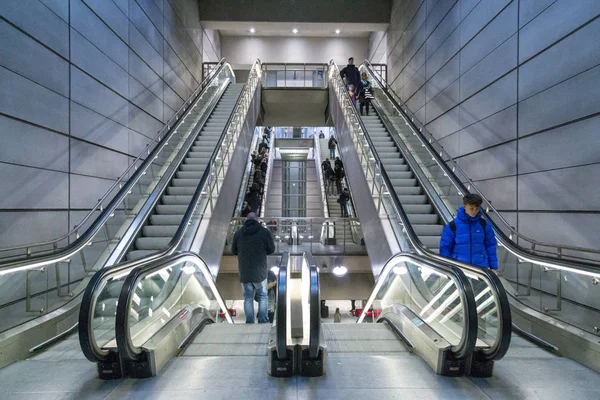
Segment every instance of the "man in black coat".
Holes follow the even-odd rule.
[[[254,323],[254,302],[255,292],[259,302],[258,315],[258,323],[269,323],[268,319],[267,256],[275,251],[275,246],[273,238],[269,230],[263,227],[258,220],[255,213],[250,213],[244,224],[234,235],[232,246],[232,254],[238,255],[238,267],[244,298],[244,309],[246,317],[246,323]]]
[[[341,70],[340,74],[346,85],[348,87],[353,84],[357,93],[361,91],[359,90],[360,86],[360,73],[358,69],[354,64],[354,60],[352,56],[348,60],[348,65]]]

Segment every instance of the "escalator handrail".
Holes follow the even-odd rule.
[[[54,253],[47,255],[42,255],[18,258],[0,265],[0,275],[17,271],[36,268],[60,262],[68,259],[78,252],[87,245],[115,211],[129,192],[152,163],[157,155],[164,147],[176,130],[177,125],[164,125],[169,128],[169,132],[148,155],[145,150],[133,161],[123,175],[115,182],[98,203],[74,229],[60,238],[51,241],[0,250],[1,251],[15,250],[55,244],[77,233],[78,227],[85,223],[95,211],[99,209],[101,213],[86,231],[70,244]],[[179,112],[183,110],[187,111],[200,95],[212,82],[222,69],[231,67],[224,57],[210,76],[206,78],[175,115],[177,121],[180,117]],[[117,185],[122,184],[122,179],[130,172],[132,167],[137,169],[122,187],[105,208],[101,204]],[[140,160],[143,155],[147,155],[141,166],[136,168],[136,162]],[[160,137],[162,129],[157,136]]]
[[[433,270],[439,271],[443,274],[452,278],[457,286],[463,309],[464,330],[458,345],[452,347],[453,356],[457,359],[464,359],[470,356],[474,351],[477,340],[477,311],[475,298],[472,286],[464,272],[459,268],[448,263],[440,262],[433,260],[426,255],[402,252],[394,255],[388,259],[384,266],[374,289],[359,320],[362,321],[367,311],[372,305],[374,299],[388,275],[392,273],[398,261],[406,261],[420,263]]]
[[[498,289],[492,292],[497,301],[499,318],[499,321],[502,325],[499,334],[496,338],[496,342],[489,350],[484,351],[495,359],[501,359],[508,349],[510,342],[511,323],[505,324],[506,321],[510,322],[511,318],[510,309],[507,296],[498,277],[488,269],[482,269],[441,257],[427,249],[419,239],[410,222],[407,214],[402,206],[398,196],[393,188],[391,181],[376,151],[376,149],[361,118],[357,114],[356,107],[352,106],[347,92],[343,91],[348,105],[352,108],[364,136],[368,143],[376,163],[378,164],[381,176],[388,190],[392,203],[410,242],[414,249],[420,254],[428,257],[444,264],[466,269],[483,279],[493,289]],[[337,71],[337,67],[332,59],[330,67]],[[336,78],[341,79],[337,73]]]
[[[484,269],[443,257],[424,246],[412,228],[406,230],[409,236],[409,240],[413,245],[419,254],[425,255],[447,264],[455,266],[474,274],[486,281],[487,285],[491,287],[491,292],[496,304],[499,306],[499,314],[501,330],[501,335],[497,336],[494,344],[488,348],[480,350],[482,358],[492,360],[501,359],[507,352],[510,344],[512,320],[511,312],[503,312],[500,310],[510,310],[510,306],[507,294],[497,275],[493,273],[488,269]],[[441,201],[435,201],[437,194],[429,185],[422,184],[422,186],[428,196],[433,199],[432,204],[444,218],[450,214]],[[416,175],[419,167],[411,154],[404,155],[405,160]],[[401,210],[400,215],[403,225],[412,225],[409,220],[401,204],[397,204],[396,209]],[[387,130],[391,132],[385,115],[375,108],[376,111]],[[397,138],[391,135],[393,141],[402,152],[403,147],[398,143]],[[443,206],[445,209],[438,209]]]
[[[186,262],[193,262],[204,276],[210,287],[213,294],[221,309],[230,323],[233,322],[223,299],[218,291],[214,282],[210,271],[201,256],[192,252],[181,252],[163,257],[147,265],[137,267],[130,272],[126,278],[120,293],[117,308],[115,327],[115,334],[119,356],[122,362],[137,360],[142,352],[141,347],[134,346],[132,341],[129,320],[130,314],[129,312],[135,291],[137,286],[146,276],[164,269],[169,265],[174,266]],[[171,318],[178,318],[176,315]]]
[[[310,277],[309,299],[310,307],[310,325],[309,348],[309,358],[314,359],[318,357],[320,346],[321,325],[320,308],[320,278],[317,265],[311,252],[307,252],[305,255],[308,264]]]
[[[198,185],[174,236],[164,250],[132,262],[127,262],[99,270],[94,275],[86,288],[82,301],[79,318],[80,329],[79,334],[81,347],[84,353],[89,360],[94,362],[104,360],[109,356],[109,352],[99,348],[93,336],[93,322],[94,308],[99,291],[105,282],[112,277],[126,273],[174,253],[181,242],[187,230],[210,174],[213,162],[223,142],[237,108],[242,100],[242,95],[248,87],[246,83],[240,94],[217,143]],[[260,63],[258,59],[251,69],[250,75]],[[192,138],[188,147],[192,146],[195,139]]]
[[[282,255],[279,266],[277,286],[276,311],[276,345],[277,357],[284,360],[287,356],[287,268],[289,260],[289,252],[285,251]]]
[[[508,237],[498,225],[488,214],[482,210],[484,218],[490,223],[504,247],[516,256],[531,262],[558,269],[573,269],[576,273],[581,270],[591,273],[596,277],[600,277],[599,264],[589,261],[578,261],[565,259],[557,257],[542,256],[524,248]],[[456,175],[433,147],[430,141],[425,138],[422,132],[405,112],[406,106],[398,104],[396,97],[391,95],[387,83],[382,82],[378,74],[372,67],[369,61],[365,60],[364,65],[377,82],[388,99],[402,116],[427,150],[452,183],[461,193],[466,194],[471,192]],[[476,186],[473,181],[469,180],[470,186],[475,189],[489,207],[499,218],[510,232],[516,236],[531,243],[536,246],[549,247],[596,254],[600,254],[600,250],[541,242],[522,235],[511,226],[496,209],[491,202]],[[446,155],[453,163],[453,167],[458,169],[464,176],[469,177],[463,172],[446,151]],[[431,136],[431,141],[438,141]]]

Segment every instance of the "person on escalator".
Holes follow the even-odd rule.
[[[483,201],[480,195],[474,194],[467,194],[463,199],[463,207],[458,208],[458,214],[455,219],[445,226],[441,237],[439,254],[444,257],[451,258],[461,262],[474,265],[483,268],[491,268],[496,274],[498,269],[497,244],[495,234],[492,228],[482,216],[481,205]]]
[[[241,217],[245,218],[245,216],[246,218],[251,211],[252,213],[252,211],[249,206],[247,202],[244,202],[244,206],[241,212]]]
[[[345,177],[345,172],[343,168],[342,168],[338,165],[336,165],[334,170],[335,178],[335,182],[337,190],[338,195],[342,194],[342,183]]]
[[[360,73],[358,68],[354,64],[354,58],[350,57],[348,60],[348,65],[340,71],[340,75],[346,86],[355,85],[353,86],[358,87],[360,80]]]
[[[333,196],[335,193],[334,194],[335,182],[336,182],[335,177],[335,173],[331,166],[328,166],[325,172],[326,187],[326,191],[327,195],[329,195]]]
[[[337,201],[340,205],[341,209],[342,218],[344,218],[348,217],[347,204],[350,198],[350,194],[348,188],[344,188],[341,192],[341,193]]]
[[[369,116],[369,110],[371,103],[374,98],[373,93],[373,89],[366,73],[364,71],[361,76],[361,89],[359,93],[360,115],[363,115],[363,109],[366,108],[366,116]]]
[[[258,145],[258,150],[260,154],[264,148],[265,149],[269,150],[269,146],[267,144],[265,139],[263,137],[263,141]]]
[[[258,323],[268,323],[268,278],[267,255],[272,254],[275,250],[275,246],[273,238],[269,230],[261,225],[255,213],[250,213],[247,219],[242,227],[235,232],[232,244],[232,254],[237,255],[238,261],[238,267],[244,299],[244,310],[246,317],[246,323],[254,323],[254,297],[256,292],[258,299]]]
[[[332,134],[328,142],[328,146],[330,153],[330,158],[333,159],[335,158],[335,152],[336,146],[338,143]]]
[[[268,159],[266,156],[262,161],[260,165],[260,170],[263,178],[267,177],[266,176],[267,171],[268,167]]]
[[[344,167],[342,160],[338,157],[336,157],[334,163],[335,167],[339,167],[338,166],[343,169]]]
[[[325,135],[322,130],[321,130],[319,134],[319,139],[324,139],[325,137]]]

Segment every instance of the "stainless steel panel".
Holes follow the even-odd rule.
[[[428,78],[434,75],[438,71],[453,57],[457,54],[460,48],[460,30],[457,29],[445,40],[427,61],[427,69],[426,73]]]
[[[40,1],[65,21],[68,21],[69,17],[69,13],[68,0],[42,0]]]
[[[5,229],[0,232],[0,244],[4,247],[26,243],[34,243],[53,238],[58,237],[69,230],[68,213],[63,211],[30,211],[26,212],[0,212],[0,226],[10,227],[10,229]],[[32,226],[36,226],[36,229],[31,229]]]
[[[502,9],[513,0],[489,0],[485,2],[479,2],[468,15],[467,14],[461,24],[460,31],[461,40],[460,42],[462,47],[480,32],[479,31],[481,30],[500,13]]]
[[[519,135],[521,136],[593,114],[598,112],[598,108],[600,104],[600,93],[597,89],[597,83],[600,79],[600,65],[540,93],[521,102],[519,108]]]
[[[127,104],[127,100],[78,69],[72,65],[71,70],[71,100],[83,105],[125,126],[128,126]]]
[[[70,122],[71,132],[72,136],[94,143],[123,152],[127,152],[128,144],[128,128],[93,111],[74,102],[71,102]]]
[[[115,62],[126,70],[128,63],[128,51],[127,44],[117,35],[99,18],[94,13],[82,0],[72,0],[70,5],[71,17],[71,27],[77,31],[91,42]]]
[[[600,146],[600,137],[597,130],[600,123],[600,117],[595,117],[570,124],[519,140],[519,173],[536,172],[551,169],[556,169],[600,162],[600,154],[598,150]]]
[[[42,208],[46,209],[59,208],[63,209],[68,207],[68,175],[67,173],[0,163],[0,176],[5,177],[10,177],[10,179],[4,179],[2,185],[0,185],[0,209],[29,209]]]
[[[438,2],[433,10],[429,15],[427,21],[428,32],[432,32],[427,40],[426,49],[428,59],[458,26],[460,22],[460,3],[453,1],[441,1],[443,2]]]
[[[460,149],[458,155],[475,152],[500,143],[515,139],[517,135],[516,132],[517,125],[516,121],[517,107],[514,105],[480,121],[460,131],[458,140]]]
[[[125,155],[88,143],[80,141],[76,139],[70,139],[70,147],[71,173],[94,176],[111,179],[117,179],[129,165],[129,158]]]
[[[10,70],[16,72],[25,77],[35,82],[64,96],[68,96],[69,91],[68,82],[68,62],[61,58],[55,53],[41,45],[33,39],[3,21],[0,21],[0,64]]]
[[[523,27],[526,24],[541,13],[545,9],[550,5],[556,1],[554,0],[536,0],[532,1],[528,1],[520,2],[519,7],[519,28]]]
[[[130,49],[129,52],[129,74],[133,77],[140,83],[148,89],[162,101],[163,95],[163,89],[164,83],[160,76],[158,75],[140,58]]]
[[[517,156],[516,147],[516,142],[510,142],[487,150],[482,152],[475,153],[459,158],[459,164],[461,167],[470,178],[475,181],[507,176],[516,174],[516,162]]]
[[[448,63],[427,81],[426,88],[426,93],[427,101],[430,100],[459,78],[459,56],[457,55],[451,59]]]
[[[143,59],[157,74],[162,75],[163,73],[163,65],[164,61],[159,52],[152,47],[152,46],[143,36],[131,22],[128,23],[129,29],[129,43],[130,49],[135,51],[135,53]],[[163,44],[164,46],[164,39]]]
[[[548,46],[559,40],[596,16],[600,13],[600,2],[593,0],[582,0],[574,2],[567,0],[557,0],[530,22],[521,29],[519,39],[519,62],[523,62]]]
[[[0,112],[27,121],[35,123],[42,126],[66,133],[68,132],[68,99],[62,96],[0,66]],[[32,114],[31,109],[38,110]]]
[[[477,181],[475,184],[485,195],[488,198],[493,202],[494,207],[500,210],[514,210],[517,206],[517,180],[515,176],[501,178],[491,179],[483,181]]]
[[[600,203],[600,164],[576,167],[528,174],[519,176],[519,210],[597,210]]]
[[[599,64],[600,64],[600,40],[600,20],[596,20],[565,38],[520,67],[519,74],[519,100],[525,99]]]
[[[13,1],[3,2],[0,11],[0,15],[64,57],[68,57],[69,53],[68,44],[68,37],[69,33],[67,23],[63,20],[49,8],[39,1],[35,0],[23,0],[19,1]]]
[[[437,139],[442,138],[446,136],[459,130],[459,107],[455,107],[455,108],[437,118],[435,121],[431,122],[426,125],[427,130]]]
[[[505,74],[512,69],[516,68],[517,64],[517,35],[515,34],[501,45],[495,49],[462,75],[460,79],[460,100],[463,101]],[[461,67],[462,65],[462,52],[461,54]]]
[[[153,117],[149,114],[135,105],[130,103],[129,106],[129,127],[134,130],[148,137],[153,137],[161,130],[164,125],[161,121]]]
[[[126,15],[113,1],[95,0],[83,0],[100,18],[108,26],[127,44],[128,39],[128,20]]]
[[[153,25],[152,22],[138,4],[138,2],[130,2],[129,12],[130,11],[129,17],[134,26],[159,54],[163,55],[163,38],[159,29],[162,29],[162,23],[158,26]]]
[[[129,82],[129,100],[136,105],[144,110],[158,120],[162,122],[163,118],[163,105],[162,100],[136,80],[130,77]]]
[[[460,81],[456,80],[449,86],[428,102],[426,106],[426,119],[430,121],[438,117],[457,105],[459,103],[460,91]]]
[[[71,28],[71,62],[75,65],[118,93],[122,96],[126,98],[128,94],[128,84],[129,76],[126,70],[113,61],[90,42],[75,30]],[[68,83],[68,78],[64,81]]]
[[[85,208],[90,209],[95,206],[100,198],[104,195],[114,182],[113,180],[71,174],[70,181],[70,208]]]
[[[516,80],[517,72],[514,71],[496,82],[474,96],[464,102],[460,106],[460,127],[464,128],[483,119],[516,103],[516,97],[517,87]]]
[[[64,171],[68,171],[69,166],[68,151],[69,139],[66,137],[26,123],[0,116],[0,158],[0,162],[4,162],[42,168]]]

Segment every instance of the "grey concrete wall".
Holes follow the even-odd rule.
[[[50,239],[64,233],[78,222],[84,210],[90,209],[129,164],[144,148],[198,85],[202,76],[203,38],[197,2],[192,0],[7,0],[0,2],[0,174],[3,183],[0,188],[0,247]],[[220,43],[212,41],[210,59],[220,54]]]
[[[387,33],[389,81],[425,127],[442,141],[451,154],[501,210],[516,216],[519,231],[537,239],[596,248],[600,247],[600,137],[598,130],[600,118],[600,2],[596,0],[446,0],[395,0],[392,5],[391,25]]]

